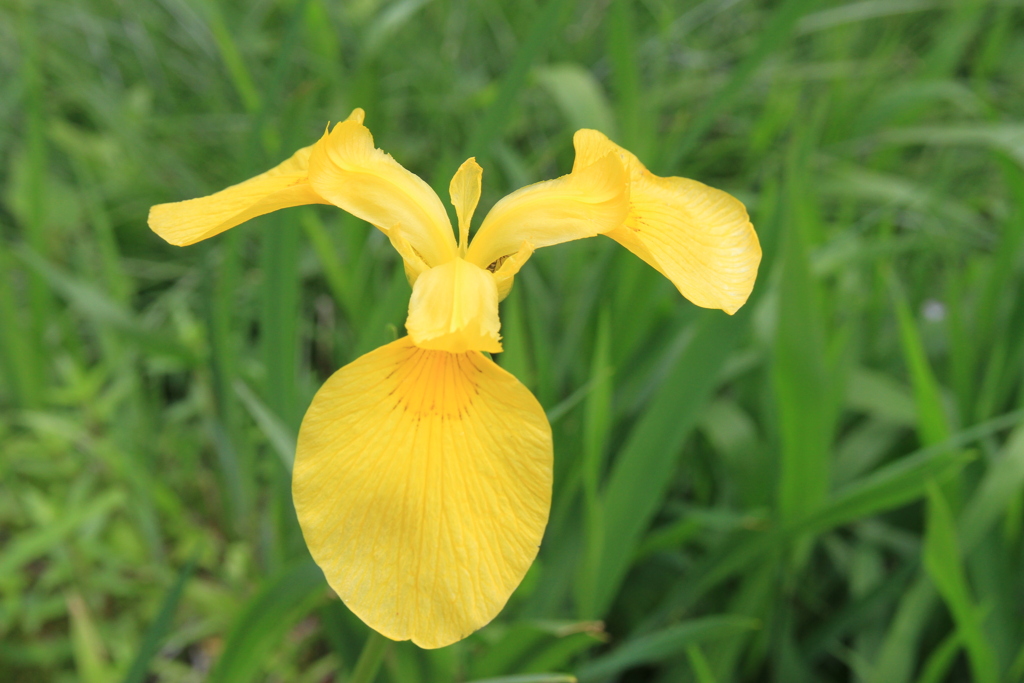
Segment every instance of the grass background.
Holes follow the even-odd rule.
[[[806,681],[1015,683],[1024,680],[1024,391],[1024,5],[1018,0],[644,0],[640,1],[268,0],[2,0],[0,12],[0,679],[11,682],[348,681],[369,631],[332,596],[303,547],[288,493],[296,427],[315,390],[333,370],[400,333],[410,291],[395,253],[376,230],[327,206],[271,214],[188,250],[167,246],[145,227],[148,206],[209,193],[268,168],[360,105],[379,145],[442,192],[462,159],[475,154],[485,168],[482,210],[515,187],[569,171],[575,128],[600,128],[663,175],[684,175],[723,188],[746,202],[766,252],[754,295],[736,316],[695,308],[658,274],[609,239],[586,240],[541,251],[526,265],[502,311],[505,365],[536,393],[554,425],[556,468],[553,514],[538,561],[496,621],[464,641],[434,652],[403,643],[387,646],[377,682],[534,681]]]

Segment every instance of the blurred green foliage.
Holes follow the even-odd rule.
[[[549,412],[556,437],[554,511],[539,559],[498,620],[466,640],[437,652],[387,644],[376,680],[398,683],[688,681],[1018,682],[1024,680],[1024,390],[1024,5],[1018,0],[603,0],[474,0],[160,0],[5,0],[0,7],[0,679],[6,682],[345,681],[369,633],[333,596],[307,555],[290,505],[289,470],[298,423],[315,390],[333,370],[400,333],[409,291],[396,255],[378,232],[330,207],[306,207],[266,216],[188,250],[168,247],[145,227],[148,206],[209,193],[266,169],[360,105],[379,145],[442,191],[459,162],[475,154],[485,167],[483,207],[523,184],[568,172],[576,127],[599,127],[661,174],[693,177],[731,192],[748,204],[766,253],[754,296],[735,317],[692,307],[662,277],[609,240],[588,240],[542,251],[528,263],[503,307],[504,365],[529,386]]]

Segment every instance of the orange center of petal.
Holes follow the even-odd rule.
[[[390,395],[394,398],[396,409],[400,409],[416,420],[439,418],[443,420],[459,420],[471,408],[478,393],[477,378],[482,371],[474,364],[472,354],[438,353],[418,348],[413,348],[406,362],[395,369],[392,379],[395,383],[395,388]]]

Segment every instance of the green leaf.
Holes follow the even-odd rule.
[[[494,678],[478,679],[468,682],[471,683],[577,683],[578,679],[574,676],[566,674],[560,674],[545,673],[541,674],[531,674],[503,676]]]
[[[835,409],[831,402],[832,395],[825,355],[825,333],[817,284],[811,276],[806,249],[803,225],[808,219],[808,209],[795,206],[785,233],[778,293],[778,306],[772,373],[780,424],[781,450],[778,497],[779,516],[785,522],[807,515],[824,502],[830,485],[831,446]]]
[[[744,326],[750,309],[745,307],[732,318],[718,311],[703,312],[697,320],[694,334],[665,377],[663,382],[615,459],[602,498],[603,517],[605,530],[594,604],[595,614],[605,614],[628,569],[633,555],[663,499],[675,467],[680,449],[693,430],[717,383],[718,375]]]
[[[39,274],[50,287],[84,317],[102,328],[108,327],[124,334],[150,353],[161,354],[176,358],[188,365],[193,365],[196,360],[191,350],[157,332],[146,328],[133,313],[93,285],[59,268],[28,247],[23,247],[15,253],[28,265]]]
[[[577,64],[557,64],[536,68],[535,73],[538,82],[548,93],[561,111],[571,129],[589,128],[599,130],[611,138],[616,138],[615,121],[611,106],[601,86],[588,70]]]
[[[920,126],[900,128],[879,134],[878,138],[882,141],[904,145],[931,145],[976,146],[986,147],[1006,153],[1024,168],[1024,125],[1017,123],[976,123],[933,126]]]
[[[417,12],[432,0],[399,0],[392,3],[366,28],[363,41],[364,58],[369,58],[377,54],[386,45],[393,41],[395,34],[414,17]]]
[[[299,293],[298,257],[300,246],[300,230],[284,215],[263,217],[262,272],[260,338],[266,375],[265,395],[268,406],[289,427],[296,430],[301,419],[301,406],[298,398],[297,375],[299,359],[299,316],[301,312]]]
[[[584,619],[599,616],[596,610],[597,584],[604,552],[603,545],[605,538],[604,511],[599,495],[599,489],[605,466],[605,452],[612,424],[612,372],[610,356],[610,345],[611,325],[608,310],[604,309],[599,317],[597,338],[592,361],[589,384],[591,388],[586,398],[584,418],[581,473],[586,517],[586,556],[581,564],[576,596],[579,617]]]
[[[690,620],[644,636],[627,641],[609,653],[581,666],[577,673],[581,683],[607,678],[639,665],[657,663],[686,652],[687,647],[696,643],[718,640],[758,628],[761,622],[752,618],[728,615],[723,615]]]
[[[930,654],[923,667],[917,683],[941,683],[945,680],[961,649],[963,644],[958,632],[954,631],[947,636]]]
[[[899,283],[894,275],[890,274],[890,289],[896,310],[905,360],[909,366],[917,410],[919,435],[923,444],[928,445],[941,442],[949,437],[951,430],[943,405],[940,388],[928,361],[920,334],[906,298]]]
[[[686,649],[687,655],[691,666],[697,679],[698,683],[716,683],[716,679],[713,672],[710,664],[699,646],[695,644],[690,644]]]
[[[499,138],[508,119],[515,108],[515,104],[524,85],[532,65],[555,37],[567,12],[572,6],[572,0],[548,0],[531,23],[528,34],[518,50],[512,63],[505,71],[497,95],[475,127],[464,150],[463,157],[476,155],[484,163],[492,143]]]
[[[105,683],[111,679],[113,675],[105,647],[100,634],[84,600],[78,593],[72,593],[66,597],[67,608],[71,624],[71,637],[75,664],[81,683]]]
[[[182,596],[185,586],[192,576],[196,563],[194,557],[181,570],[175,582],[166,593],[158,614],[151,623],[137,651],[130,668],[121,683],[143,683],[146,679],[152,659],[158,652],[161,644],[170,628],[173,617]]]
[[[923,555],[928,573],[950,610],[967,651],[972,673],[972,679],[977,683],[995,683],[1001,679],[996,655],[982,628],[982,617],[979,609],[973,602],[963,566],[954,517],[939,487],[931,482],[928,486],[928,516]]]
[[[850,373],[846,387],[846,404],[848,408],[875,415],[881,419],[897,424],[913,426],[916,422],[916,406],[910,392],[902,385],[886,374],[864,368],[855,368]]]
[[[958,520],[958,535],[965,553],[970,553],[1007,510],[1015,496],[1019,496],[1024,485],[1024,427],[1017,427],[1013,432],[996,458],[989,461],[986,472]]]
[[[291,472],[294,461],[297,439],[297,435],[284,424],[282,420],[276,416],[240,378],[234,382],[235,393],[241,400],[280,458],[287,471]]]
[[[324,598],[326,585],[321,571],[310,558],[288,566],[267,581],[259,592],[244,605],[227,637],[224,648],[208,679],[208,683],[246,683],[255,680],[269,654],[276,650],[289,629],[310,612],[313,607]]]
[[[725,111],[742,92],[757,70],[767,62],[770,55],[781,48],[785,40],[789,38],[798,20],[811,4],[810,0],[786,0],[771,12],[769,20],[757,34],[757,40],[752,49],[731,69],[729,77],[725,84],[717,88],[714,95],[700,110],[696,117],[664,144],[665,158],[659,166],[665,169],[673,169],[694,147],[713,125],[717,117]]]
[[[609,8],[609,14],[606,22],[608,58],[612,69],[612,88],[615,96],[613,103],[617,110],[617,117],[621,138],[620,143],[642,160],[648,159],[650,145],[654,139],[655,131],[647,122],[648,103],[644,100],[641,90],[640,70],[637,57],[637,34],[632,0],[614,0]]]
[[[64,512],[52,523],[44,527],[21,533],[5,544],[0,554],[0,578],[7,577],[23,565],[51,551],[73,532],[82,526],[108,514],[115,509],[123,505],[126,499],[124,493],[118,490],[111,490],[103,493],[82,506]]]

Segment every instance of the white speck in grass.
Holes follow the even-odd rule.
[[[932,322],[940,322],[944,320],[946,316],[946,307],[942,302],[934,299],[927,299],[922,305],[922,314],[925,320]]]

